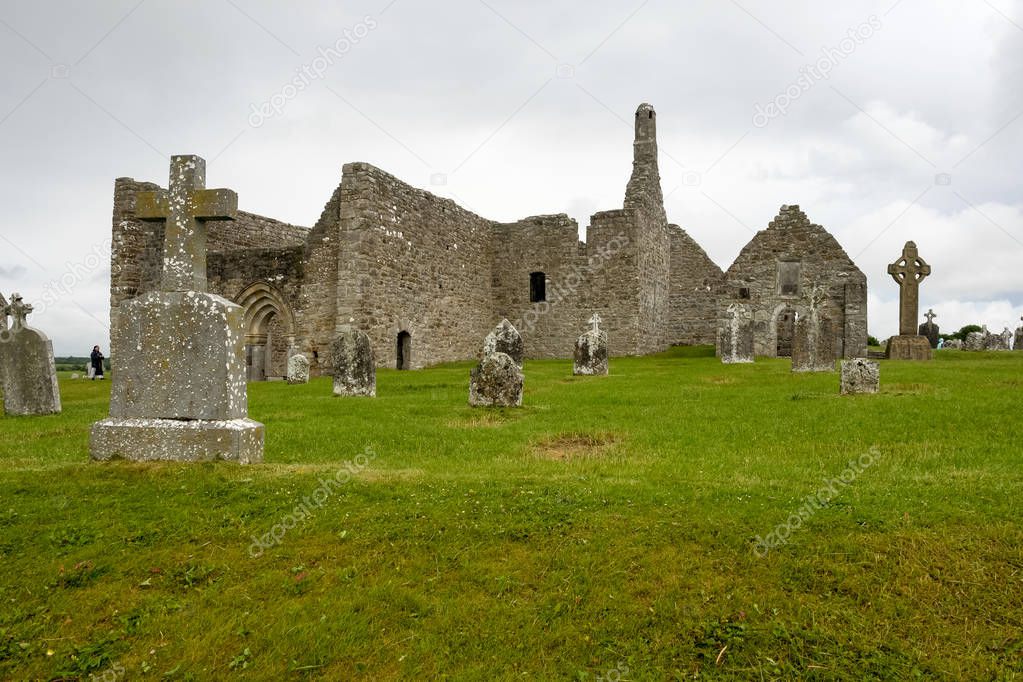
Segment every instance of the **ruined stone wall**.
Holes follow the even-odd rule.
[[[671,256],[669,290],[669,343],[686,345],[715,344],[717,332],[715,321],[719,313],[718,302],[724,291],[725,276],[723,272],[709,257],[699,244],[677,225],[668,225],[671,244]]]
[[[594,213],[587,230],[586,259],[587,280],[583,290],[586,310],[598,312],[603,319],[603,328],[608,332],[609,355],[634,355],[642,345],[645,332],[639,325],[640,289],[634,214],[622,209]]]
[[[159,285],[163,254],[163,225],[141,221],[136,218],[136,193],[142,191],[154,191],[159,189],[158,185],[123,177],[115,180],[112,222],[111,255],[111,289],[110,293],[111,319],[113,323],[114,312],[121,302],[153,290]],[[158,227],[158,234],[154,233],[154,227]]]
[[[257,282],[264,282],[282,297],[292,313],[301,309],[301,285],[304,278],[304,246],[300,245],[284,248],[268,248],[242,249],[219,253],[209,253],[207,260],[208,291],[238,303],[239,297],[245,289]]]
[[[411,336],[411,367],[474,357],[484,337],[494,323],[491,281],[491,241],[494,224],[444,199],[415,188],[368,164],[355,162],[344,167],[340,198],[342,242],[337,279],[338,324],[349,324],[369,334],[378,365],[395,367],[398,334],[406,330]]]
[[[820,285],[826,289],[827,297],[824,307],[833,322],[833,328],[838,336],[835,347],[843,357],[854,357],[866,348],[866,278],[830,233],[820,226],[812,224],[798,206],[783,206],[779,215],[750,241],[726,273],[727,292],[718,305],[726,307],[734,299],[749,304],[754,309],[756,355],[772,357],[777,355],[777,319],[781,310],[788,308],[798,311],[805,306],[805,297],[810,287]],[[782,276],[780,263],[792,263],[793,278],[798,279],[798,292],[782,293]],[[847,301],[847,285],[853,285],[848,291],[859,300]],[[742,299],[743,290],[748,290],[748,299]]]
[[[341,214],[342,210],[341,202],[342,188],[340,184],[325,205],[320,218],[310,231],[304,249],[304,275],[300,289],[300,301],[296,310],[297,350],[305,355],[310,361],[310,375],[330,374],[330,347],[337,334],[339,297],[345,293],[344,281],[339,281],[339,256],[342,246]]]
[[[239,210],[235,221],[211,221],[207,223],[207,252],[220,252],[237,249],[266,248],[282,248],[304,244],[308,236],[308,228],[293,225],[267,217]]]
[[[632,217],[639,291],[637,318],[638,331],[634,353],[644,354],[662,351],[671,344],[669,294],[671,248],[667,225],[661,210],[638,210],[630,212]]]
[[[585,248],[578,240],[578,224],[565,214],[528,217],[515,223],[497,225],[493,228],[492,249],[492,278],[495,324],[502,318],[508,319],[522,336],[525,356],[529,358],[564,358],[572,355],[576,338],[586,329],[586,321],[592,313],[586,308],[586,292],[589,286],[585,258]],[[530,274],[541,271],[546,277],[546,301],[531,302]]]

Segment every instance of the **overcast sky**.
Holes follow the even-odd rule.
[[[529,215],[566,212],[585,230],[591,212],[620,207],[631,167],[632,115],[639,102],[650,102],[658,110],[661,172],[669,220],[685,228],[723,269],[784,204],[795,204],[833,233],[870,280],[869,332],[882,338],[898,331],[897,286],[885,273],[906,240],[914,239],[935,273],[921,287],[921,312],[933,306],[944,332],[972,322],[1017,327],[1023,309],[1023,6],[1019,0],[901,0],[825,3],[742,0],[514,1],[509,0],[277,2],[250,0],[58,2],[5,0],[0,6],[0,205],[0,292],[19,291],[38,307],[30,322],[52,336],[57,355],[82,354],[107,341],[110,224],[113,178],[127,176],[166,184],[169,154],[197,153],[208,160],[208,186],[236,189],[243,209],[306,226],[313,224],[338,183],[344,162],[367,161],[489,218],[508,221]]]

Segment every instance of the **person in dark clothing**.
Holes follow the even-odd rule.
[[[92,379],[98,378],[103,380],[104,372],[103,366],[104,357],[98,345],[93,348],[91,355],[91,362],[93,370],[93,374]]]

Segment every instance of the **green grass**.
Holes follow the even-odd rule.
[[[1023,428],[1020,418],[1023,353],[937,353],[934,363],[882,363],[882,394],[841,398],[836,375],[793,375],[782,359],[724,367],[704,349],[678,349],[654,357],[614,359],[607,378],[572,378],[569,361],[527,361],[525,408],[499,411],[472,410],[466,405],[469,364],[414,372],[379,371],[377,399],[335,399],[326,378],[301,386],[250,384],[250,413],[267,426],[265,465],[89,463],[88,425],[106,415],[109,383],[62,379],[62,416],[0,419],[0,678],[5,679],[502,679],[892,679],[1016,679],[1023,676]],[[795,529],[786,543],[760,556],[757,542],[805,505],[803,501],[869,451],[875,460]],[[320,498],[272,547],[252,547],[308,498]],[[344,484],[323,485],[339,472]]]

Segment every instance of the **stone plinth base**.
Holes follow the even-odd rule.
[[[90,441],[91,458],[97,460],[124,459],[134,461],[173,461],[190,462],[224,460],[246,464],[263,462],[264,428],[262,424],[247,418],[221,421],[126,418],[109,418],[93,424]]]
[[[902,335],[890,337],[887,345],[886,358],[896,360],[931,360],[933,355],[929,340],[925,336]]]

